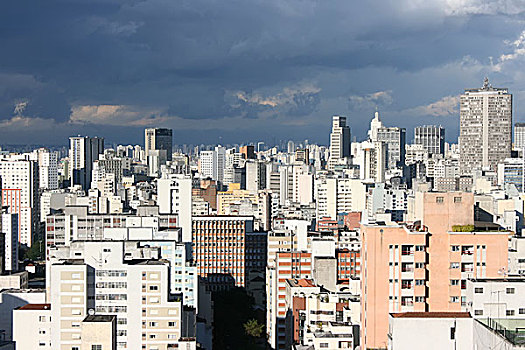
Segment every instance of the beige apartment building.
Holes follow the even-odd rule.
[[[458,312],[466,309],[466,281],[470,278],[488,278],[500,276],[507,268],[508,254],[508,231],[478,231],[474,222],[474,211],[473,194],[464,192],[422,192],[415,195],[416,220],[410,225],[393,224],[389,225],[365,224],[361,225],[362,243],[362,332],[361,336],[363,349],[386,349],[388,344],[388,318],[390,313],[405,312]]]

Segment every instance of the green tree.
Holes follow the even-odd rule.
[[[28,259],[34,261],[41,259],[42,259],[42,254],[41,249],[43,248],[43,244],[42,241],[35,241],[31,246],[31,247],[24,251],[24,256],[23,254],[24,259]]]
[[[245,323],[243,324],[246,334],[252,337],[259,338],[262,334],[264,330],[264,325],[259,323],[256,319],[250,319]]]

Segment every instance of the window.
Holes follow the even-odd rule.
[[[458,303],[459,301],[459,297],[457,296],[453,296],[450,298],[450,302],[453,303]]]
[[[328,348],[328,343],[320,343],[320,348]]]
[[[506,288],[506,294],[514,294],[515,292],[515,288]]]
[[[415,268],[424,268],[424,263],[418,262],[416,263],[415,264]]]
[[[474,289],[474,293],[478,294],[482,294],[483,292],[483,288],[478,287]]]
[[[91,348],[91,350],[102,350],[102,345],[98,344],[94,345],[92,345]]]
[[[421,286],[425,284],[425,280],[421,279],[417,279],[415,282],[416,286]]]
[[[462,197],[454,197],[454,203],[461,203]]]
[[[514,316],[515,312],[514,310],[506,310],[506,316]]]
[[[437,197],[436,198],[436,203],[443,203],[444,201],[444,197],[440,196],[439,196]]]
[[[171,327],[175,327],[176,325],[176,323],[172,321],[170,321],[169,323],[168,321],[168,326]]]
[[[46,322],[46,317],[44,316],[39,316],[39,322]]]
[[[425,246],[423,245],[416,245],[415,248],[416,251],[425,251]]]
[[[519,310],[519,314],[525,314],[525,308],[520,308]]]
[[[450,330],[450,339],[453,340],[455,339],[455,335],[456,331],[455,327],[451,327]]]
[[[482,316],[483,314],[483,310],[475,310],[474,313],[475,316]]]
[[[149,326],[151,327],[155,327],[159,324],[156,322],[149,322]]]
[[[453,286],[458,286],[459,284],[459,280],[455,279],[451,279],[453,280],[450,280],[450,284]]]
[[[453,262],[450,264],[450,268],[453,269],[459,269],[460,265],[458,262]]]
[[[420,303],[426,302],[425,301],[425,297],[423,296],[416,296],[415,298],[415,302]]]
[[[149,288],[150,291],[156,291],[158,290],[158,286],[156,285],[151,285]]]
[[[458,245],[452,245],[451,247],[451,251],[456,252],[460,251],[460,246]]]

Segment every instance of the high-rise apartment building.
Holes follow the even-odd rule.
[[[226,149],[221,146],[217,146],[214,150],[204,151],[200,151],[199,167],[199,171],[203,178],[207,177],[219,182],[223,183],[224,179],[224,172],[226,164]]]
[[[47,149],[42,148],[37,150],[33,151],[32,156],[29,158],[38,162],[39,172],[39,185],[40,189],[47,189],[52,190],[58,188],[58,153],[47,150]]]
[[[403,166],[405,162],[406,134],[406,130],[404,128],[394,127],[382,127],[377,130],[377,141],[385,143],[386,147],[387,155],[387,168],[391,169],[394,168]]]
[[[430,125],[423,126],[417,126],[414,131],[414,145],[422,145],[425,151],[429,154],[440,154],[444,155],[445,147],[445,130],[442,126]]]
[[[460,149],[460,169],[462,174],[471,174],[474,169],[481,168],[489,168],[495,172],[498,162],[510,157],[512,144],[512,96],[506,88],[493,88],[486,77],[482,88],[472,89],[467,89],[460,99],[460,135],[459,139]]]
[[[0,176],[2,183],[2,205],[8,207],[8,213],[18,214],[19,226],[18,240],[22,244],[31,245],[38,232],[39,218],[40,214],[39,207],[39,187],[38,164],[34,161],[24,159],[23,155],[11,155],[0,160]]]
[[[78,136],[76,137],[70,137],[69,163],[70,181],[71,186],[80,185],[86,191],[90,188],[92,176],[93,162],[99,159],[99,155],[104,153],[104,138],[82,136]]]
[[[525,123],[515,123],[514,128],[514,148],[522,150],[525,148]]]
[[[253,232],[253,217],[229,216],[211,216],[207,217],[193,217],[193,228],[194,260],[197,265],[199,276],[206,278],[212,288],[219,289],[233,285],[244,287],[247,283],[247,276],[250,270],[264,271],[266,260],[266,232]]]
[[[330,155],[328,167],[332,170],[334,169],[336,164],[347,158],[351,157],[351,145],[350,141],[351,135],[350,127],[346,123],[346,117],[338,116],[333,116],[332,121],[332,131],[330,135]]]
[[[192,242],[192,227],[191,223],[192,209],[192,182],[191,178],[183,175],[171,174],[157,180],[157,200],[159,208],[159,213],[164,214],[178,214],[179,225],[182,229],[182,236],[183,242]]]
[[[149,151],[162,150],[166,150],[166,156],[168,161],[172,160],[172,129],[162,128],[149,128],[145,130],[145,155],[146,159],[150,155]]]
[[[55,349],[70,349],[79,348],[89,339],[83,339],[81,324],[89,314],[116,316],[116,348],[137,349],[169,349],[182,347],[179,342],[187,341],[186,337],[195,337],[194,322],[195,310],[187,310],[183,308],[182,295],[169,293],[169,262],[160,258],[158,248],[135,242],[111,241],[82,242],[50,253],[47,265],[49,272],[49,289],[48,300],[51,305],[51,341]]]
[[[467,279],[496,277],[507,270],[508,258],[508,232],[500,231],[477,231],[474,225],[474,197],[472,193],[460,192],[417,192],[414,200],[417,222],[412,226],[392,224],[361,224],[362,248],[362,263],[361,278],[362,302],[361,339],[363,348],[384,348],[388,342],[388,313],[419,311],[424,312],[458,312],[466,309]]]

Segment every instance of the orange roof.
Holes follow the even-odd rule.
[[[391,313],[390,315],[395,318],[471,318],[470,313],[466,312],[405,312],[403,313]]]

